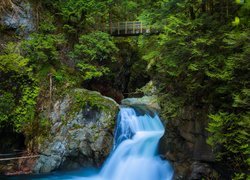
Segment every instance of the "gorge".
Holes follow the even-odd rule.
[[[249,121],[250,97],[250,64],[249,37],[250,1],[238,0],[201,0],[197,1],[181,0],[54,0],[0,0],[0,7],[0,178],[55,178],[98,174],[103,178],[121,180],[121,175],[131,179],[138,177],[155,179],[198,180],[202,179],[239,180],[249,179],[250,159],[250,125]],[[146,120],[150,125],[150,129],[146,124],[134,123]],[[125,165],[127,170],[121,171]],[[89,171],[88,167],[96,167]],[[158,123],[160,117],[162,125]]]

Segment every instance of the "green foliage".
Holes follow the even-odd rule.
[[[234,100],[233,107],[236,107],[249,109],[250,107],[250,89],[242,89],[240,93],[239,91],[239,93],[234,95]]]
[[[86,90],[87,91],[76,91],[74,97],[75,102],[76,102],[78,108],[86,108],[84,107],[90,106],[91,108],[106,109],[109,107],[109,104],[106,102],[104,100],[99,94],[95,92],[91,92]]]
[[[77,89],[73,90],[72,92],[72,90],[67,94],[70,96],[68,96],[71,100],[72,104],[71,104],[69,112],[68,111],[69,116],[66,116],[70,119],[65,119],[67,122],[67,120],[71,120],[71,118],[75,117],[76,114],[75,113],[87,108],[91,110],[102,111],[112,113],[112,115],[111,117],[115,116],[115,114],[117,111],[118,106],[117,105],[115,102],[107,98],[105,98],[99,93],[94,91],[90,91],[85,89]],[[113,122],[115,121],[111,120],[109,122],[111,127],[115,126],[114,125]]]
[[[39,88],[35,86],[31,87],[29,86],[28,86],[21,87],[22,92],[22,96],[19,101],[18,104],[18,105],[15,109],[13,114],[15,118],[14,121],[14,125],[17,131],[24,131],[26,127],[27,126],[31,126],[35,118],[36,108],[36,103],[37,103],[36,99],[39,93]]]
[[[83,20],[85,20],[85,19],[88,14],[92,14],[93,15],[96,11],[101,12],[104,10],[105,12],[104,4],[105,6],[105,2],[95,1],[97,0],[91,0],[87,2],[83,0],[71,0],[64,2],[66,1],[60,0],[58,0],[52,3],[54,4],[55,8],[59,10],[60,14],[66,22],[67,21],[68,21],[76,23],[84,23]]]
[[[22,51],[24,56],[29,58],[30,60],[30,64],[34,65],[33,69],[34,68],[37,69],[41,68],[41,66],[48,64],[54,65],[54,66],[58,64],[59,60],[59,52],[58,50],[60,46],[64,42],[64,38],[62,34],[52,35],[54,34],[41,34],[35,33],[30,36],[30,38],[22,43]]]
[[[94,78],[100,77],[108,73],[110,68],[106,67],[106,65],[108,65],[114,61],[116,53],[118,50],[111,38],[107,33],[105,33],[97,31],[89,34],[83,35],[79,38],[79,43],[75,45],[74,50],[70,53],[71,58],[75,60],[78,68],[79,70],[82,74],[83,80],[88,80]]]
[[[52,34],[56,32],[57,28],[55,25],[56,21],[55,22],[55,18],[50,12],[46,12],[47,11],[43,12],[43,13],[40,18],[41,18],[41,23],[39,23],[38,30],[41,33],[47,34],[51,33]]]
[[[152,24],[152,28],[159,29],[161,33],[158,35],[149,37],[145,36],[140,39],[140,47],[145,59],[148,63],[148,70],[156,83],[158,87],[158,92],[163,110],[163,114],[167,119],[181,118],[179,112],[186,106],[192,106],[196,108],[209,109],[208,113],[211,120],[208,130],[212,133],[208,141],[218,156],[218,161],[227,164],[227,168],[238,174],[245,173],[250,166],[249,161],[249,89],[250,84],[249,77],[250,59],[249,44],[250,40],[249,21],[250,16],[248,2],[244,3],[240,6],[233,1],[227,1],[228,4],[215,0],[210,0],[203,3],[199,1],[159,1],[152,2],[140,19],[148,19],[148,24]]]
[[[77,64],[77,67],[80,69],[78,70],[84,74],[82,76],[83,80],[90,80],[94,78],[98,78],[108,73],[109,71],[110,70],[106,67],[97,67],[90,64],[81,63],[81,62]]]
[[[131,64],[126,62],[130,69],[130,81],[139,84],[138,77],[145,76],[149,73],[157,88],[161,103],[163,116],[167,119],[179,118],[181,111],[187,106],[192,106],[196,109],[207,109],[210,121],[208,130],[211,134],[208,140],[219,160],[235,173],[234,179],[246,179],[246,172],[249,167],[249,128],[250,84],[249,79],[250,59],[250,37],[249,24],[250,1],[234,0],[229,1],[211,0],[204,1],[176,0],[135,1],[131,0],[103,1],[92,0],[88,1],[80,0],[45,0],[43,1],[35,1],[37,5],[39,20],[36,32],[31,34],[24,40],[20,42],[10,43],[0,53],[0,126],[11,125],[18,131],[29,131],[29,136],[39,127],[49,127],[48,119],[37,115],[36,107],[38,102],[37,98],[39,93],[47,93],[49,88],[48,74],[52,76],[53,86],[53,95],[57,97],[64,96],[67,89],[81,86],[82,82],[113,76],[121,70],[116,63],[118,50],[115,44],[125,44],[122,39],[117,38],[116,42],[106,33],[96,30],[103,30],[104,24],[113,23],[120,21],[140,19],[151,28],[151,32],[157,32],[153,35],[139,37],[139,46],[134,49],[136,38],[128,38],[130,49],[135,57],[138,53],[138,48],[145,61],[137,60]],[[77,94],[74,100],[78,103],[77,107],[73,107],[73,114],[78,107],[87,106],[104,109],[110,108],[99,95],[86,92]],[[12,1],[4,0],[4,4],[10,7]],[[40,118],[40,122],[35,122],[36,118]]]
[[[14,127],[16,131],[24,131],[25,125],[30,122],[34,119],[35,108],[36,102],[36,98],[40,90],[37,88],[35,80],[32,73],[32,69],[29,65],[30,61],[28,58],[25,58],[20,54],[19,45],[18,46],[13,43],[9,43],[0,56],[0,72],[1,76],[0,89],[0,126],[5,126],[10,125]]]
[[[110,2],[109,11],[113,14],[111,14],[113,19],[112,20],[117,22],[118,21],[134,21],[136,20],[138,15],[142,12],[143,8],[142,9],[143,5],[141,4],[146,3],[140,0],[135,1],[133,0],[117,0],[112,2]]]
[[[25,74],[30,72],[31,70],[31,68],[26,65],[29,63],[29,59],[22,57],[18,51],[18,45],[16,45],[13,43],[9,43],[5,49],[4,50],[3,54],[0,54],[0,71],[3,73],[14,72],[20,74]]]
[[[235,170],[242,167],[236,167],[243,163],[247,164],[249,160],[250,150],[250,134],[249,136],[250,128],[250,123],[249,125],[250,118],[250,114],[240,115],[231,114],[219,112],[219,113],[214,115],[210,115],[211,122],[209,124],[208,131],[212,133],[212,136],[208,139],[208,143],[214,147],[222,148],[224,150],[217,153],[217,158],[220,159],[226,158],[230,162],[235,163]],[[227,155],[231,154],[231,156]]]
[[[250,175],[247,175],[243,173],[236,173],[232,179],[235,180],[243,180],[247,179],[248,180],[250,177]]]
[[[89,0],[91,1],[77,0],[70,0],[66,1],[62,0],[55,0],[53,1],[44,1],[43,4],[52,8],[52,11],[57,12],[55,13],[59,16],[62,23],[62,27],[64,31],[67,35],[76,36],[76,37],[83,32],[89,32],[93,27],[94,25],[96,28],[97,23],[101,23],[106,22],[108,15],[108,7],[112,1],[112,0],[105,1]]]
[[[9,118],[11,113],[12,113],[15,103],[15,101],[14,97],[12,93],[4,92],[0,92],[0,121],[0,127],[5,124],[8,124],[8,118]]]
[[[79,43],[75,45],[73,53],[72,58],[76,58],[76,61],[79,61],[84,60],[88,62],[95,61],[103,62],[108,61],[113,61],[114,59],[114,53],[118,51],[112,39],[107,33],[102,33],[104,32],[96,31],[98,32],[94,32],[84,35],[82,35],[79,39]]]
[[[28,71],[26,67],[27,63],[28,63],[28,59],[27,59],[23,57],[18,54],[14,53],[6,55],[1,55],[0,58],[0,70],[5,73],[8,72],[12,71],[20,73],[24,73]]]

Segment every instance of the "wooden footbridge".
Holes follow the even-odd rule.
[[[110,23],[108,27],[107,27],[105,31],[108,32],[109,32],[110,35],[115,36],[138,36],[142,34],[149,34],[153,33],[148,26],[144,24],[140,21],[126,21],[124,22]]]
[[[144,25],[143,24],[142,22],[138,21],[128,21],[124,22],[118,22],[113,24],[113,23],[110,24],[109,31],[112,36],[137,36],[141,34],[148,34],[150,33],[150,29]]]

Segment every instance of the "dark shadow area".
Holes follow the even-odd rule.
[[[21,133],[14,132],[13,127],[10,126],[6,127],[0,128],[0,157],[6,156],[2,154],[12,154],[12,156],[21,151],[25,149],[25,136]]]

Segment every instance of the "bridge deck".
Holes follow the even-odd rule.
[[[127,22],[122,22],[112,23],[109,27],[109,33],[113,36],[137,36],[137,35],[150,33],[150,29],[147,26],[143,25],[143,23],[139,21],[125,21]]]

